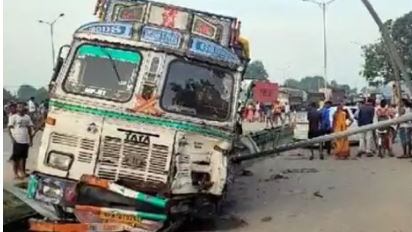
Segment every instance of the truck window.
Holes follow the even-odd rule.
[[[197,65],[197,64],[181,61],[175,61],[170,63],[165,85],[161,100],[161,106],[167,111],[193,116],[206,119],[221,121],[228,119],[230,112],[233,84],[233,78],[230,74],[219,69]]]
[[[138,52],[100,46],[87,44],[81,46],[77,49],[75,57],[72,63],[67,77],[63,84],[63,88],[66,92],[93,97],[122,102],[128,101],[131,97],[134,89],[137,77],[137,71],[141,62],[141,56]]]

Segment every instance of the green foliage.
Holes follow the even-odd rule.
[[[36,88],[32,87],[34,86],[26,85],[21,85],[18,90],[17,92],[17,96],[19,100],[25,101],[29,99],[31,97],[35,97],[37,92]]]
[[[382,41],[379,41],[378,43],[366,45],[362,47],[363,52],[363,56],[365,60],[361,74],[365,77],[367,81],[371,83],[376,82],[376,78],[380,78],[381,77],[387,80],[391,80],[392,71],[384,45]]]
[[[26,101],[31,97],[35,97],[35,101],[39,103],[40,102],[48,98],[48,91],[46,88],[42,87],[38,89],[37,89],[30,85],[21,85],[18,90],[17,93],[17,99],[19,99],[21,101]]]
[[[399,53],[400,51],[400,56],[404,59],[404,63],[409,69],[409,73],[412,74],[412,11],[399,18],[393,23],[392,30],[392,35],[395,41],[395,44],[398,49]]]
[[[324,87],[324,78],[320,76],[306,76],[299,81],[294,79],[287,79],[284,84],[287,87],[300,89],[309,92],[317,92],[319,89],[319,87],[322,88]]]
[[[4,88],[3,89],[3,100],[7,101],[14,100],[15,98],[11,92]]]
[[[361,73],[366,79],[370,83],[374,84],[383,81],[378,79],[383,79],[385,83],[393,80],[393,71],[390,64],[385,45],[381,39],[375,43],[369,44],[362,47],[364,60],[364,64]],[[397,49],[409,73],[412,74],[412,11],[395,20],[388,20],[385,24],[391,35]]]
[[[290,88],[294,88],[301,89],[300,81],[293,79],[287,79],[284,83],[285,86]]]
[[[318,88],[324,88],[324,83],[325,81],[323,77],[319,76],[309,76],[302,78],[300,82],[301,84],[301,88],[306,91],[311,92],[316,92],[320,89]]]
[[[268,78],[268,74],[261,60],[255,60],[248,65],[245,75],[245,79],[252,79],[265,80]]]
[[[320,84],[320,88],[324,88],[324,78],[320,76],[306,76],[299,81],[295,79],[287,79],[284,84],[285,87],[300,89],[309,92],[318,92]],[[337,83],[335,80],[332,80],[330,84],[327,86],[331,88],[344,89],[346,93],[351,93],[349,92],[356,93],[357,91],[355,87],[355,89],[351,89],[349,85],[345,84],[342,85]]]
[[[353,92],[355,93],[357,92],[356,88],[352,89],[351,89],[349,85],[345,84],[341,85],[339,85],[336,87],[335,88],[343,89],[345,92],[345,93],[349,93]]]
[[[48,97],[48,90],[44,87],[42,87],[38,89],[36,94],[35,97],[36,101],[39,102],[46,100]]]

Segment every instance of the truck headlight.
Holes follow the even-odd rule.
[[[47,160],[47,165],[64,171],[68,171],[73,161],[73,156],[72,154],[62,153],[54,151],[50,151]]]
[[[40,180],[38,190],[36,195],[36,199],[45,202],[55,204],[60,204],[63,198],[64,194],[64,183],[54,178],[45,178]]]
[[[41,191],[42,195],[46,196],[47,197],[56,199],[60,200],[63,196],[63,191],[60,186],[51,184],[43,184]]]

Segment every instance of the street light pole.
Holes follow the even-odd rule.
[[[327,86],[328,75],[327,70],[327,43],[326,26],[326,4],[324,3],[322,3],[323,24],[323,36],[324,54],[324,87],[326,92]]]
[[[330,0],[326,2],[321,2],[314,0],[301,0],[307,2],[311,2],[318,5],[322,10],[323,26],[323,53],[324,51],[323,58],[324,58],[323,63],[324,68],[323,72],[324,78],[324,85],[325,91],[327,88],[328,72],[327,67],[328,63],[327,62],[327,41],[326,22],[326,10],[327,6],[334,2],[336,0]],[[318,83],[318,86],[320,90],[320,83]]]
[[[51,22],[46,21],[42,20],[38,20],[39,24],[40,23],[49,25],[50,29],[51,42],[52,56],[52,68],[54,68],[55,64],[55,54],[54,37],[54,24],[56,23],[58,19],[64,16],[64,13],[61,13],[56,19]]]

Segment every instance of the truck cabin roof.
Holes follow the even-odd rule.
[[[84,25],[77,30],[74,38],[100,41],[159,50],[200,60],[217,64],[234,69],[245,63],[248,59],[244,56],[245,52],[243,51],[239,36],[240,32],[240,22],[236,18],[219,15],[176,6],[152,1],[132,0],[134,1],[120,0],[99,0],[96,5],[95,13],[100,18],[100,22],[94,22]]]

